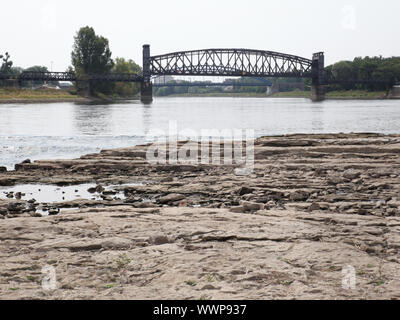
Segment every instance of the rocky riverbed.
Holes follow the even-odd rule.
[[[400,299],[400,135],[358,134],[325,134],[321,135],[295,135],[259,138],[255,144],[255,171],[249,176],[237,176],[237,166],[187,165],[149,165],[146,159],[146,146],[104,151],[72,160],[24,161],[12,173],[0,168],[0,253],[2,261],[0,269],[0,298],[80,299],[84,298],[161,299],[320,299],[350,298],[383,299]],[[54,266],[57,277],[57,290],[45,291],[41,287],[42,267]],[[353,267],[357,276],[355,288],[344,290],[342,268]],[[62,197],[54,202],[40,194],[50,186]]]

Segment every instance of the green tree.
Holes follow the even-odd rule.
[[[339,62],[334,64],[331,69],[332,74],[335,79],[341,80],[345,80],[356,79],[357,77],[356,73],[354,71],[353,67],[353,63],[350,61],[341,61]],[[341,84],[342,88],[347,90],[352,89],[352,84],[347,83],[342,85]]]
[[[24,70],[23,68],[19,67],[12,67],[10,71],[11,74],[14,75],[20,75]]]
[[[391,82],[395,82],[400,80],[400,57],[383,58],[382,56],[376,57],[370,57],[357,57],[352,61],[341,61],[325,68],[325,71],[328,78],[332,78],[336,80],[351,81],[348,83],[340,84],[340,83],[330,87],[329,90],[355,90],[355,89],[376,91],[389,89]],[[369,82],[362,84],[350,83],[354,80],[368,80]],[[379,80],[387,83],[378,83],[373,81]]]
[[[80,29],[75,36],[73,50],[71,54],[72,64],[78,77],[84,78],[91,74],[106,74],[110,72],[114,65],[112,58],[111,59],[112,54],[109,47],[109,40],[96,34],[93,28],[87,26]],[[111,93],[114,86],[112,83],[102,83],[98,82],[91,84],[91,94],[101,93],[106,94]]]
[[[11,71],[13,63],[14,62],[10,61],[10,56],[8,52],[6,52],[5,55],[0,55],[0,59],[2,63],[0,68],[0,72],[6,74],[12,73],[11,72]]]
[[[133,60],[126,60],[123,58],[115,58],[115,64],[112,70],[113,73],[140,74],[142,70],[140,66],[136,64]],[[133,96],[139,93],[140,89],[140,84],[136,83],[124,83],[116,83],[113,92],[120,96],[126,97]]]

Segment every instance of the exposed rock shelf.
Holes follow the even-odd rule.
[[[0,186],[17,186],[21,184],[52,184],[60,186],[94,183],[93,192],[98,194],[97,199],[80,199],[51,205],[52,216],[40,217],[35,210],[42,204],[12,195],[0,201],[0,253],[3,262],[0,268],[0,298],[81,298],[190,299],[211,298],[217,299],[316,298],[400,298],[399,248],[400,244],[400,135],[360,134],[322,134],[318,135],[295,135],[259,138],[255,144],[255,170],[250,176],[235,175],[236,166],[188,165],[149,165],[146,159],[146,146],[103,151],[72,160],[26,161],[16,166],[16,171],[0,173]],[[48,264],[55,266],[60,289],[50,293],[43,292],[39,284],[41,267]],[[342,267],[352,265],[357,270],[357,285],[355,290],[342,290]],[[77,208],[63,212],[61,208]],[[124,197],[117,197],[122,190]]]

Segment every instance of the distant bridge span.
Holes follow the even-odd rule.
[[[151,75],[202,76],[235,76],[258,77],[311,77],[312,73],[312,60],[292,55],[269,51],[241,49],[204,49],[206,50],[185,51],[150,57],[150,71]]]
[[[177,52],[154,56],[150,56],[150,45],[143,45],[143,66],[142,101],[152,101],[152,89],[151,76],[161,76],[165,75],[176,76],[216,76],[223,77],[227,76],[242,77],[283,77],[312,78],[313,87],[311,96],[314,101],[319,101],[324,99],[323,90],[322,86],[324,81],[324,54],[320,52],[313,55],[312,59],[305,58],[293,55],[270,51],[243,49],[209,49]]]
[[[151,56],[149,45],[143,45],[143,69],[142,74],[117,74],[89,75],[79,78],[75,73],[65,72],[24,72],[18,76],[0,74],[0,80],[37,81],[76,81],[78,89],[89,94],[90,82],[98,81],[119,82],[136,82],[141,83],[141,98],[143,102],[151,102],[153,93],[152,76],[194,76],[243,77],[283,77],[312,78],[311,100],[316,101],[324,100],[324,85],[345,82],[333,79],[331,74],[326,76],[324,66],[324,52],[316,53],[309,59],[293,55],[270,51],[243,49],[209,49],[169,53],[161,55]],[[349,80],[348,83],[376,83],[380,80],[359,80]]]

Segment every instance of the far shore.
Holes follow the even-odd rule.
[[[63,103],[67,102],[78,103],[109,103],[139,99],[139,96],[129,97],[114,97],[110,96],[98,97],[82,97],[68,91],[52,90],[8,90],[0,89],[0,104],[24,104],[47,103]],[[198,97],[221,97],[260,98],[310,98],[310,92],[304,91],[292,91],[290,92],[281,92],[268,96],[264,94],[256,93],[216,93],[194,94],[176,94],[165,96],[154,96],[154,98]],[[385,91],[371,92],[359,90],[360,91],[334,91],[326,93],[326,100],[376,100],[397,99],[394,97],[390,97]]]
[[[162,96],[162,98],[175,97],[230,97],[253,98],[310,98],[311,93],[307,91],[291,91],[289,92],[281,92],[270,95],[263,94],[257,93],[216,93],[194,94],[175,94],[166,96]],[[355,91],[334,91],[326,93],[326,100],[377,100],[396,99],[393,97],[389,97],[387,93],[383,91],[375,92],[371,92],[359,90]]]
[[[40,90],[20,89],[0,89],[0,104],[24,104],[47,103],[62,103],[66,102],[83,103],[94,103],[92,102],[106,103],[118,101],[124,101],[128,100],[139,99],[139,96],[121,97],[110,96],[96,97],[83,97],[78,95],[74,92],[70,91],[49,89]]]
[[[90,99],[81,97],[77,97],[75,98],[48,98],[28,99],[17,99],[19,98],[13,99],[1,99],[0,97],[0,104],[11,104],[15,103],[22,104],[45,103],[49,103],[68,102],[88,102],[93,101]]]

